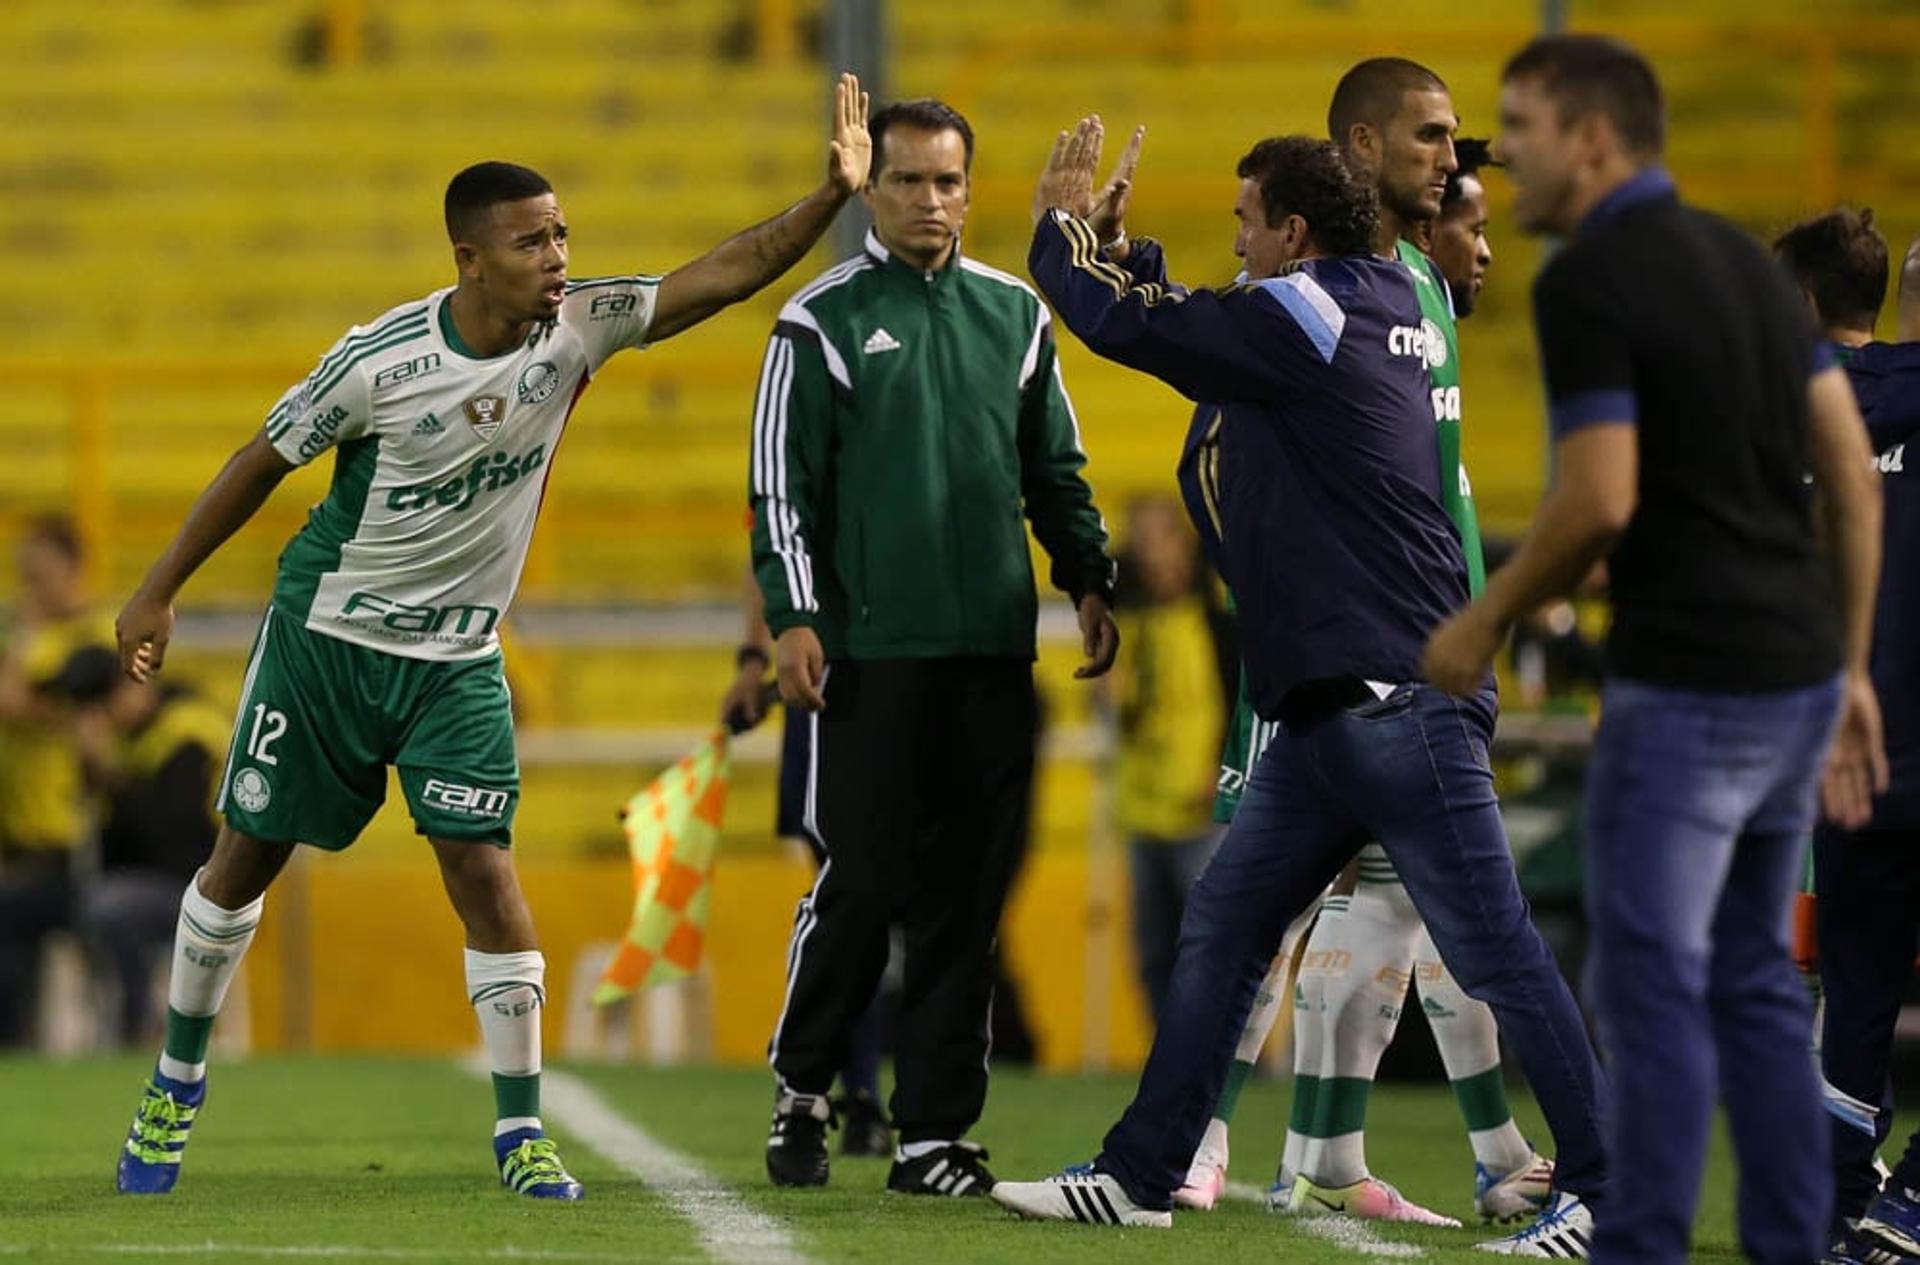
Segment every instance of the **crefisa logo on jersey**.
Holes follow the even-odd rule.
[[[242,809],[251,813],[259,813],[268,807],[271,797],[270,786],[264,774],[256,768],[246,767],[237,772],[231,784],[232,795]]]
[[[517,395],[520,403],[534,405],[544,402],[554,394],[559,384],[559,373],[553,362],[541,361],[529,366],[521,373],[517,387]]]
[[[478,395],[464,402],[463,409],[470,424],[484,441],[490,442],[504,420],[506,402],[503,397],[495,395]]]

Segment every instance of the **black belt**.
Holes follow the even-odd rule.
[[[1320,723],[1341,711],[1376,699],[1375,693],[1362,677],[1342,676],[1310,680],[1294,686],[1283,696],[1275,717],[1291,731],[1300,732]]]

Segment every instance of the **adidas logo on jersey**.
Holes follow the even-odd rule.
[[[416,436],[427,436],[441,434],[444,429],[443,425],[434,413],[429,413],[418,421],[413,428],[411,433]]]
[[[883,328],[878,328],[869,337],[862,346],[863,353],[868,355],[900,349],[902,344]]]

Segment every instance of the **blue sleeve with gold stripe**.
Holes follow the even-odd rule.
[[[1040,220],[1029,255],[1029,271],[1062,320],[1094,353],[1153,375],[1197,402],[1268,402],[1306,382],[1331,359],[1330,347],[1338,344],[1338,322],[1304,304],[1291,304],[1285,287],[1255,286],[1185,292],[1164,281],[1142,281],[1125,268],[1100,259],[1094,234],[1083,221],[1057,210]]]

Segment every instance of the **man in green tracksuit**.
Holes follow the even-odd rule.
[[[912,1194],[984,1195],[993,1183],[979,1148],[962,1140],[984,1107],[994,940],[1005,896],[1024,845],[1034,756],[1036,594],[1023,515],[1051,560],[1051,581],[1075,601],[1087,656],[1081,678],[1103,674],[1116,653],[1106,532],[1086,481],[1077,424],[1060,378],[1047,310],[1027,284],[960,253],[973,140],[967,121],[938,101],[905,101],[878,112],[869,123],[877,154],[865,197],[875,219],[863,251],[804,287],[779,314],[755,399],[750,487],[754,559],[784,702],[813,714],[804,824],[826,853],[818,883],[800,904],[789,949],[785,1004],[769,1045],[779,1091],[765,1160],[776,1185],[825,1184],[828,1095],[852,1021],[869,1000],[887,959],[890,926],[901,926],[905,948],[892,1113],[901,1134],[888,1188]]]

